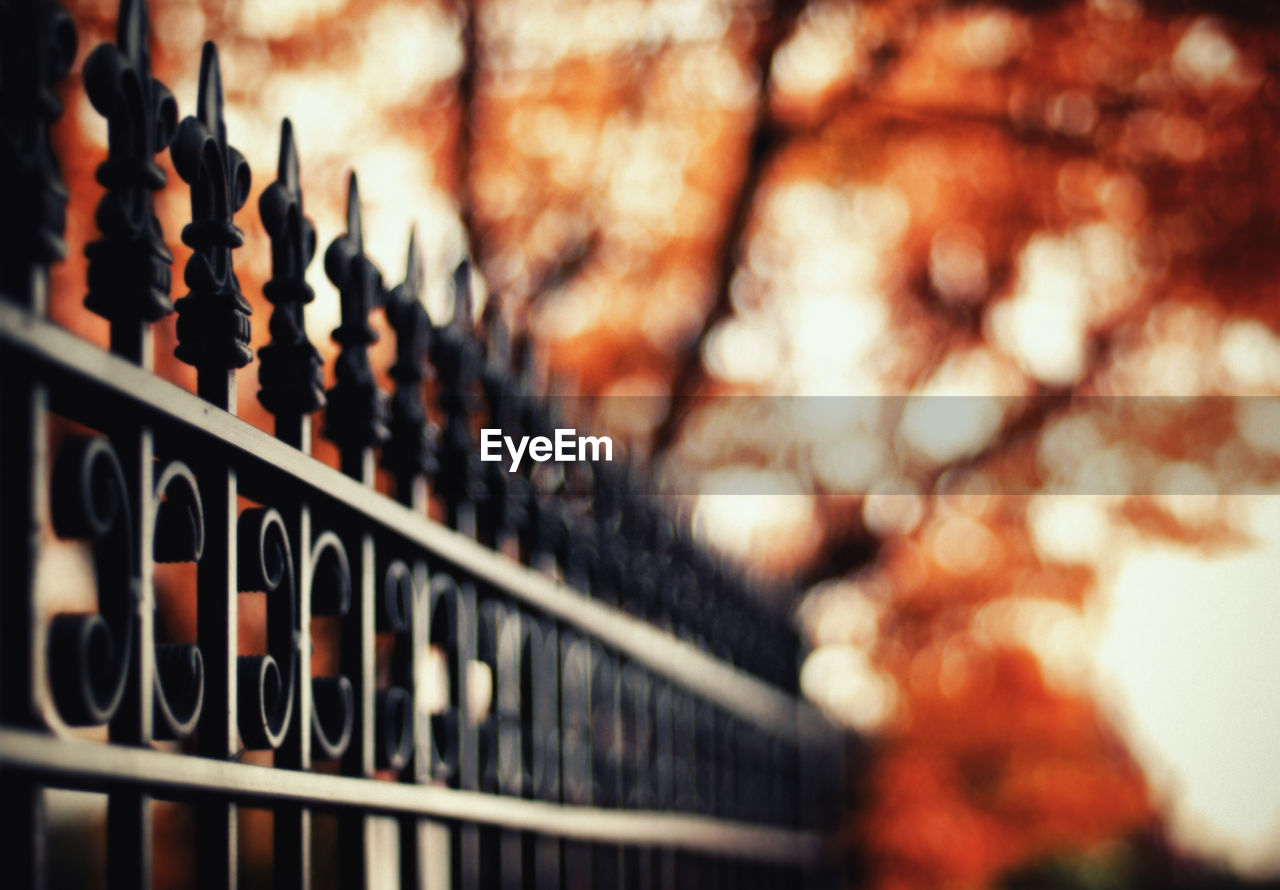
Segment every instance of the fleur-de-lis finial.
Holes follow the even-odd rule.
[[[520,381],[511,369],[511,348],[510,339],[498,301],[491,298],[486,304],[479,324],[484,336],[484,354],[480,372],[480,379],[492,425],[503,426],[503,421],[510,420],[516,406]],[[513,421],[507,426],[514,427]]]
[[[277,419],[277,434],[288,420],[311,413],[324,405],[321,355],[306,337],[303,319],[303,307],[314,299],[314,292],[305,280],[305,270],[316,252],[316,233],[311,221],[303,215],[302,194],[299,179],[299,163],[290,120],[286,118],[282,123],[277,180],[262,193],[259,202],[260,215],[272,244],[272,278],[263,287],[264,294],[274,307],[269,326],[272,341],[260,350],[259,400]]]
[[[431,358],[441,381],[439,399],[445,422],[442,438],[439,473],[436,487],[445,501],[449,521],[456,525],[463,504],[479,502],[483,497],[483,487],[479,476],[478,459],[471,446],[471,415],[476,406],[474,391],[480,356],[471,325],[471,272],[469,263],[462,261],[453,274],[454,300],[454,317],[432,340]]]
[[[334,240],[325,253],[325,271],[340,293],[341,324],[331,335],[341,348],[335,367],[336,385],[328,394],[325,433],[343,451],[343,465],[349,475],[358,475],[364,451],[378,446],[387,439],[385,396],[379,391],[368,361],[367,348],[378,339],[368,322],[369,315],[384,299],[381,273],[364,254],[357,178],[353,172],[350,176],[347,209],[347,233]]]
[[[539,487],[532,475],[532,465],[526,461],[521,466],[518,474],[525,478],[522,493],[523,512],[513,517],[521,522],[516,528],[523,557],[532,562],[551,558],[556,550],[560,526],[550,498]],[[516,427],[524,436],[553,435],[554,427],[546,400],[533,396],[537,386],[538,374],[535,346],[529,332],[525,331],[513,350],[513,378],[520,397],[514,411]]]
[[[102,236],[88,245],[88,291],[85,307],[113,322],[155,321],[174,311],[170,296],[172,255],[166,246],[154,211],[153,194],[165,185],[166,175],[153,157],[172,142],[177,122],[178,106],[167,86],[151,76],[147,0],[121,0],[116,45],[100,44],[85,61],[83,79],[90,102],[108,121],[108,158],[97,167],[96,178],[107,190],[97,207],[96,218]]]
[[[69,195],[49,143],[49,125],[60,116],[64,107],[49,87],[67,73],[74,59],[78,37],[70,16],[59,5],[45,2],[0,2],[0,292],[10,297],[25,296],[31,264],[48,263],[65,257],[65,208]]]
[[[424,365],[431,328],[430,321],[420,298],[422,276],[415,232],[411,230],[405,280],[388,294],[385,312],[396,337],[398,357],[389,372],[396,383],[391,402],[389,427],[390,435],[381,457],[382,465],[396,476],[397,496],[406,503],[411,496],[415,477],[433,473],[436,468],[434,448],[435,431],[428,423],[424,405],[422,384],[426,376]]]
[[[524,397],[521,377],[512,370],[510,339],[498,300],[491,297],[486,303],[480,320],[484,336],[484,359],[480,372],[480,381],[487,408],[486,426],[500,429],[512,436],[520,436],[520,403]],[[501,531],[521,532],[527,520],[525,505],[528,495],[528,479],[524,473],[510,473],[501,462],[486,462],[483,469],[486,496],[479,523],[482,529],[492,529],[495,538]]]
[[[232,250],[243,243],[243,234],[233,222],[233,215],[248,198],[251,171],[240,152],[228,144],[223,116],[223,96],[217,49],[211,41],[205,43],[202,55],[196,116],[189,116],[181,122],[171,153],[178,173],[191,187],[192,220],[182,231],[182,241],[195,250],[183,271],[189,294],[177,302],[179,343],[174,355],[201,370],[220,371],[243,367],[253,359],[249,348],[251,307],[241,292],[232,264]]]

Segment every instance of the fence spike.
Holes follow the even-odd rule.
[[[101,44],[87,57],[82,76],[91,105],[108,121],[108,158],[97,167],[96,180],[108,190],[97,206],[96,222],[103,235],[85,247],[88,264],[88,291],[85,307],[115,323],[153,322],[175,311],[170,299],[172,255],[165,244],[159,221],[155,214],[153,193],[164,187],[167,175],[153,158],[171,144],[177,128],[178,106],[169,88],[151,75],[147,0],[121,0],[116,45]]]
[[[520,437],[520,404],[525,396],[521,378],[512,369],[510,338],[503,317],[499,301],[491,295],[482,314],[481,325],[484,336],[484,359],[480,371],[480,382],[487,409],[486,426],[502,430],[504,435]],[[529,496],[529,484],[526,474],[509,472],[502,461],[485,463],[483,469],[486,497],[481,524],[521,536],[529,517],[525,506]]]
[[[435,450],[436,431],[428,422],[424,401],[423,384],[426,378],[425,362],[431,335],[431,323],[421,300],[422,274],[415,230],[411,230],[404,282],[389,292],[385,312],[396,337],[397,358],[389,372],[396,382],[390,405],[389,438],[381,456],[382,465],[396,476],[398,498],[406,502],[410,499],[415,477],[433,474],[437,468]]]
[[[259,351],[259,402],[277,418],[277,431],[292,418],[308,414],[324,406],[322,359],[317,349],[307,338],[304,323],[304,306],[314,300],[314,292],[305,279],[305,271],[316,251],[316,232],[311,220],[304,215],[302,193],[299,178],[299,161],[291,123],[287,117],[282,122],[277,180],[264,191],[259,200],[259,212],[272,244],[272,278],[263,286],[263,293],[274,306],[269,325],[271,341]]]
[[[471,419],[476,407],[475,387],[480,361],[479,345],[473,335],[471,323],[471,280],[469,263],[465,260],[456,267],[453,277],[454,316],[449,324],[438,329],[431,346],[430,357],[440,379],[439,403],[445,418],[441,441],[439,468],[436,489],[444,499],[449,522],[456,527],[465,505],[474,505],[484,499],[484,489],[479,470],[478,455],[472,450]]]
[[[244,242],[243,232],[233,223],[233,214],[246,202],[250,187],[250,169],[244,158],[227,140],[223,109],[223,94],[216,45],[206,41],[202,54],[196,116],[188,116],[181,122],[171,152],[177,172],[191,187],[192,221],[182,231],[182,241],[195,250],[183,271],[189,293],[175,304],[178,312],[176,357],[202,370],[221,371],[244,367],[253,357],[249,348],[251,307],[243,295],[233,269],[232,250]]]
[[[385,298],[381,273],[364,253],[357,177],[353,171],[350,175],[347,208],[347,232],[332,242],[325,254],[325,273],[340,292],[341,323],[331,336],[341,347],[335,366],[336,386],[329,391],[324,434],[343,451],[343,464],[350,475],[357,473],[355,462],[363,464],[363,453],[384,443],[388,439],[386,398],[379,389],[368,360],[368,347],[379,339],[367,320],[373,309],[383,304]]]
[[[68,13],[57,4],[38,2],[0,5],[0,128],[0,293],[25,300],[32,265],[60,260],[65,256],[65,208],[69,195],[49,142],[49,125],[61,115],[64,107],[50,87],[69,71],[76,52],[77,32]]]

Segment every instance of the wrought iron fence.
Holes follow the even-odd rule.
[[[201,887],[236,887],[238,807],[272,811],[275,884],[311,886],[313,814],[336,813],[339,885],[365,887],[377,872],[370,820],[396,820],[400,885],[473,887],[825,887],[840,881],[830,839],[841,797],[841,737],[797,697],[798,640],[786,624],[764,614],[734,572],[701,552],[625,471],[597,464],[585,510],[537,487],[527,473],[489,472],[471,438],[475,421],[536,434],[555,425],[548,404],[532,396],[495,319],[482,339],[470,326],[468,269],[456,273],[454,322],[434,328],[419,299],[421,276],[412,246],[404,283],[389,290],[364,251],[356,176],[349,181],[347,232],[327,248],[323,267],[342,299],[335,387],[323,391],[321,357],[302,326],[316,233],[303,212],[296,145],[283,122],[277,178],[258,202],[272,257],[270,343],[259,352],[259,399],[276,420],[273,437],[235,418],[237,371],[251,363],[249,310],[232,265],[244,237],[233,218],[249,196],[249,166],[227,139],[216,47],[203,47],[196,113],[179,121],[175,98],[150,72],[145,0],[122,0],[116,42],[95,48],[84,65],[84,89],[109,126],[109,155],[98,167],[100,236],[88,246],[88,309],[110,321],[110,351],[89,345],[48,321],[47,266],[63,257],[66,194],[48,138],[61,107],[50,87],[73,64],[75,24],[52,2],[0,0],[0,226],[0,800],[5,886],[38,887],[46,883],[46,788],[89,790],[107,794],[107,880],[115,888],[151,886],[155,799],[182,800],[194,810],[196,874]],[[36,594],[43,556],[55,538],[84,540],[96,580],[96,613],[49,613]],[[192,197],[184,297],[170,303],[170,263],[152,198],[167,183],[154,157],[167,148]],[[194,562],[195,641],[160,643],[156,623],[156,566]],[[177,311],[178,358],[197,368],[196,395],[152,373],[152,323]],[[369,364],[370,313],[384,310],[398,346],[389,399]],[[265,653],[243,655],[238,607],[242,592],[265,592]],[[334,674],[313,671],[312,618],[329,615],[341,639]],[[311,418],[323,407],[324,434],[340,448],[341,473],[310,457]],[[441,431],[428,423],[427,371],[434,368]],[[427,518],[427,484],[447,507],[444,525]],[[377,462],[394,478],[395,499],[373,490]],[[494,692],[481,712],[469,687],[487,674]],[[271,765],[243,762],[244,750],[274,751]],[[442,694],[429,695],[431,665],[439,666]],[[105,739],[77,729],[106,726]]]

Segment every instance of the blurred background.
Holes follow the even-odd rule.
[[[230,138],[255,171],[235,267],[254,309],[254,349],[266,342],[268,251],[255,202],[274,175],[281,116],[291,116],[301,155],[305,206],[324,246],[344,231],[345,173],[359,172],[366,248],[392,285],[402,278],[410,223],[427,264],[428,307],[437,324],[451,317],[447,274],[461,257],[474,257],[483,294],[531,349],[541,386],[587,406],[588,422],[649,467],[708,542],[756,572],[812,646],[801,673],[804,693],[863,740],[864,769],[847,827],[860,885],[881,888],[1280,886],[1280,567],[1280,147],[1280,6],[1266,0],[870,0],[860,3],[789,0],[475,0],[469,4],[364,0],[152,0],[154,68],[187,114],[194,110],[200,43],[219,41]],[[112,0],[65,0],[81,30],[78,65],[61,89],[69,107],[55,134],[71,193],[68,261],[55,269],[54,318],[103,345],[107,324],[81,308],[106,130],[78,81],[84,56],[115,33]],[[178,240],[189,195],[164,154],[171,184],[157,199],[178,274],[189,252]],[[338,298],[314,263],[310,339],[332,355]],[[194,371],[172,359],[173,318],[157,325],[158,371],[194,390]],[[270,429],[249,368],[240,378],[240,414]],[[375,366],[391,360],[385,336]]]

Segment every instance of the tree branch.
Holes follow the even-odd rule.
[[[673,442],[688,410],[680,396],[692,391],[702,376],[701,352],[710,332],[730,311],[730,286],[743,246],[755,201],[765,173],[784,141],[770,114],[769,99],[773,78],[773,65],[777,52],[794,31],[807,0],[781,0],[774,6],[757,49],[760,78],[744,173],[735,193],[727,224],[716,254],[715,294],[700,330],[690,341],[676,361],[667,412],[652,433],[650,451],[651,459],[665,451]]]
[[[458,125],[454,162],[459,216],[466,242],[465,247],[466,254],[471,257],[475,266],[482,268],[481,238],[476,228],[472,174],[472,155],[474,150],[475,100],[476,83],[480,62],[476,25],[476,17],[479,0],[460,0],[458,7],[463,58],[457,79],[456,100],[458,107]]]

